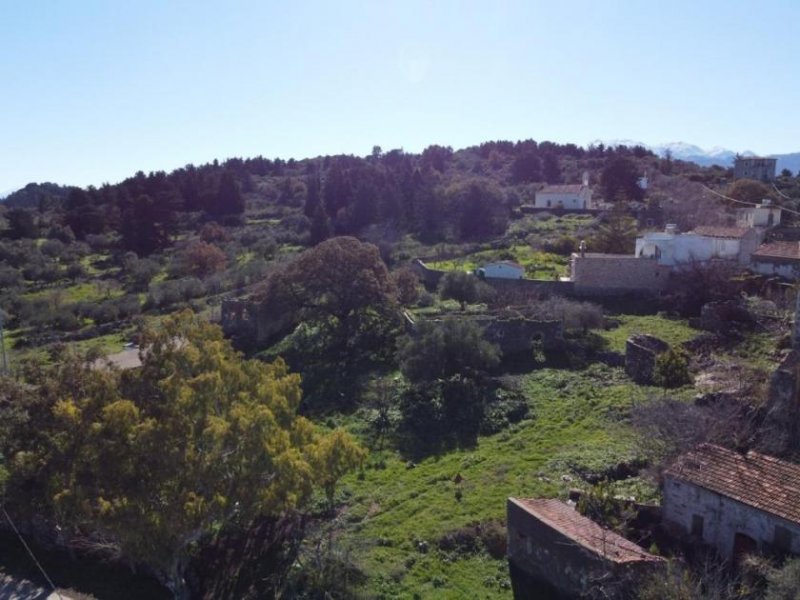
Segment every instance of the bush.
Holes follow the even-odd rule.
[[[658,386],[666,388],[675,388],[691,383],[691,377],[689,371],[689,358],[686,352],[680,348],[673,347],[656,357],[653,376],[654,382]]]
[[[550,253],[568,256],[577,250],[576,240],[574,238],[567,236],[562,236],[556,240],[552,240],[545,241],[542,245],[542,251]]]
[[[775,569],[768,574],[767,579],[767,588],[765,600],[795,600],[800,598],[800,558],[796,558],[786,562],[781,569]]]

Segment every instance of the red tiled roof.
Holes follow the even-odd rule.
[[[761,245],[752,255],[754,257],[788,260],[800,260],[800,242],[777,241],[770,243]]]
[[[729,227],[707,226],[701,226],[694,228],[693,233],[709,237],[728,238],[738,239],[743,237],[751,229],[747,227]]]
[[[581,184],[566,184],[564,185],[549,185],[541,189],[536,193],[555,194],[567,194],[571,193],[576,194],[580,193],[585,186]]]
[[[664,472],[666,476],[685,481],[795,523],[800,523],[800,465],[751,451],[745,455],[712,444],[703,444],[680,457]]]
[[[612,562],[619,563],[642,561],[659,561],[664,560],[647,552],[643,548],[615,533],[602,527],[590,519],[582,515],[570,506],[556,499],[526,499],[510,498],[510,500],[540,521],[592,552]]]

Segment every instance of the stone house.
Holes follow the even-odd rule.
[[[800,277],[800,242],[792,241],[777,241],[761,245],[752,255],[750,269],[760,274],[770,276],[775,275],[792,279]]]
[[[777,159],[773,158],[753,157],[736,157],[734,164],[734,179],[752,179],[767,182],[775,179]]]
[[[641,581],[642,576],[664,566],[664,559],[650,554],[636,544],[584,517],[571,506],[555,499],[528,499],[508,498],[507,506],[508,557],[515,599],[571,598],[584,597],[591,593],[602,592],[606,598],[623,597],[631,584]]]
[[[555,185],[549,185],[536,192],[535,197],[535,208],[545,208],[575,210],[584,210],[594,208],[592,197],[592,189],[585,183],[581,184]]]
[[[710,444],[703,444],[680,457],[664,472],[662,512],[665,523],[715,549],[724,559],[735,559],[745,554],[759,551],[786,554],[800,554],[800,465],[752,451],[744,454]]]
[[[502,279],[520,279],[524,278],[525,270],[523,266],[511,261],[498,261],[500,262],[489,263],[475,270],[475,274],[480,277],[489,279],[493,278]]]

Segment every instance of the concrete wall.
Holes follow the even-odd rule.
[[[655,259],[642,259],[627,255],[598,255],[588,254],[582,257],[578,254],[572,254],[571,278],[574,283],[576,293],[580,294],[598,290],[616,291],[620,292],[646,290],[653,291],[663,290],[667,287],[670,269],[662,266]]]
[[[750,537],[758,543],[759,550],[768,551],[772,548],[776,525],[784,527],[792,533],[791,553],[800,553],[800,526],[780,518],[689,483],[665,476],[662,509],[664,520],[677,526],[688,534],[691,533],[693,515],[697,515],[703,518],[702,542],[715,548],[721,557],[728,559],[733,557],[734,538],[736,533],[742,533]]]

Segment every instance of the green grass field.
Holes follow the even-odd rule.
[[[649,334],[664,340],[673,346],[690,340],[696,337],[700,332],[690,327],[686,319],[670,318],[658,315],[639,316],[635,315],[624,315],[614,318],[620,322],[620,326],[598,333],[609,343],[609,350],[624,353],[626,340],[633,334]]]
[[[504,250],[490,250],[478,252],[455,259],[431,262],[426,264],[431,268],[448,271],[454,270],[471,271],[487,263],[505,259],[513,260],[525,268],[525,277],[535,279],[554,279],[568,274],[569,264],[569,257],[538,251],[527,245],[519,244]]]
[[[519,380],[530,405],[531,417],[495,435],[481,438],[475,448],[459,449],[425,459],[411,469],[396,452],[372,452],[362,477],[350,476],[341,485],[340,497],[346,506],[338,518],[343,524],[338,543],[350,550],[354,559],[369,577],[366,591],[369,597],[402,598],[511,598],[506,560],[493,558],[484,552],[460,555],[440,551],[436,544],[443,534],[470,524],[504,520],[507,496],[551,497],[564,495],[570,487],[581,485],[575,472],[598,472],[639,456],[635,437],[626,420],[630,407],[658,392],[654,389],[640,387],[630,382],[621,370],[597,364],[581,372],[545,369],[522,376]],[[458,473],[463,477],[461,501],[456,499],[457,484],[452,480]],[[652,485],[640,484],[642,496],[653,496]],[[637,488],[637,482],[625,482],[627,493]],[[427,554],[418,550],[419,541],[428,543]]]

